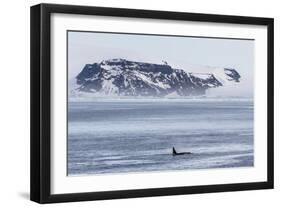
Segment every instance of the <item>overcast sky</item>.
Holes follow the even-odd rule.
[[[68,69],[70,80],[74,77],[81,71],[85,64],[100,62],[103,60],[115,58],[122,58],[135,61],[139,61],[155,63],[161,63],[166,60],[171,67],[183,69],[192,72],[209,72],[209,67],[225,67],[234,68],[239,72],[242,77],[240,87],[236,87],[233,92],[234,95],[243,93],[246,96],[252,96],[253,92],[254,51],[254,40],[219,39],[213,38],[176,37],[170,36],[133,35],[125,34],[99,33],[91,32],[68,32]]]

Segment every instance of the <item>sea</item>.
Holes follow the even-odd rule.
[[[100,99],[88,101],[69,101],[68,108],[67,171],[69,176],[89,175],[111,173],[136,173],[154,171],[192,170],[245,167],[254,167],[254,140],[253,135],[254,125],[254,109],[253,100],[249,99],[136,99]],[[173,146],[179,152],[190,152],[190,154],[178,155],[173,155],[172,150]]]

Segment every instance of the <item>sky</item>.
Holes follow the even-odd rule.
[[[115,58],[123,58],[128,60],[163,64],[164,60],[173,68],[183,69],[189,72],[210,72],[215,67],[235,68],[241,75],[241,82],[238,86],[215,90],[211,89],[218,93],[226,93],[234,96],[238,95],[252,97],[253,93],[254,51],[254,40],[248,40],[209,38],[187,37],[170,36],[148,35],[143,35],[112,33],[82,32],[68,31],[68,69],[69,79],[73,79],[83,68],[85,64],[99,63],[103,60]]]

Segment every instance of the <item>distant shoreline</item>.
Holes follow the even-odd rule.
[[[253,98],[247,97],[193,97],[173,98],[167,98],[147,97],[121,97],[123,96],[109,97],[104,96],[102,97],[70,97],[68,98],[68,102],[84,102],[103,101],[114,101],[118,102],[129,101],[134,102],[132,101],[147,102],[156,102],[173,101],[192,102],[198,102],[196,101],[205,102],[203,101],[210,102],[220,102],[231,101],[235,101],[239,102],[240,101],[253,102],[254,100]]]

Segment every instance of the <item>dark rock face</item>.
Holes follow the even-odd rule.
[[[223,84],[217,80],[213,74],[208,74],[188,73],[181,69],[174,69],[167,64],[156,64],[140,62],[136,62],[123,59],[112,59],[103,61],[100,63],[86,64],[80,73],[76,77],[76,86],[74,90],[78,92],[98,93],[106,95],[135,96],[147,96],[162,97],[171,94],[176,94],[180,96],[200,95],[204,95],[207,89],[222,86]],[[224,69],[227,76],[232,80],[239,82],[240,75],[235,69]]]
[[[224,68],[225,74],[230,77],[227,79],[230,81],[240,82],[239,80],[241,77],[239,73],[234,69],[228,68]]]

